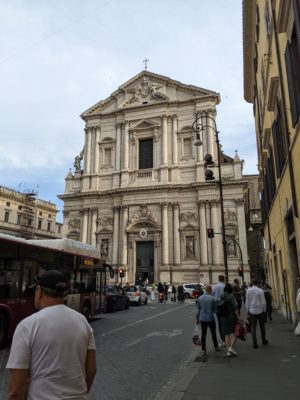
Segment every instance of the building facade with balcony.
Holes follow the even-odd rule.
[[[299,264],[299,244],[300,226],[299,222],[300,176],[300,13],[300,0],[243,0],[244,60],[244,98],[253,105],[258,153],[262,210],[262,220],[265,243],[267,274],[273,290],[275,304],[289,320],[296,320],[295,298],[296,292],[296,276],[300,273]]]
[[[62,224],[55,221],[57,212],[55,204],[37,198],[37,192],[34,190],[26,190],[22,192],[18,191],[2,186],[0,186],[0,232],[3,233],[28,239],[37,238],[62,238]]]
[[[74,169],[66,176],[65,193],[59,197],[64,201],[63,236],[98,246],[100,252],[115,269],[121,268],[126,271],[125,281],[133,283],[137,281],[196,282],[217,282],[219,274],[224,273],[221,226],[219,187],[216,182],[209,183],[205,181],[204,157],[209,152],[217,162],[217,149],[211,121],[207,116],[216,118],[216,105],[221,101],[218,93],[191,85],[187,85],[163,76],[146,71],[142,71],[124,84],[107,98],[94,105],[81,115],[86,124],[84,150],[75,158]],[[239,264],[239,255],[236,242],[240,245],[244,256],[245,279],[249,279],[246,230],[245,223],[245,194],[248,182],[242,177],[242,162],[236,153],[233,158],[221,153],[225,217],[230,281],[236,277]],[[195,136],[192,126],[196,116],[200,118],[205,129],[202,136],[203,146],[194,146]],[[214,239],[207,238],[207,228],[214,228]],[[217,181],[218,170],[216,165],[212,168]]]

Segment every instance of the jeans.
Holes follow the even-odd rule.
[[[257,338],[256,331],[257,321],[259,322],[260,330],[262,341],[263,342],[267,341],[266,340],[265,327],[265,312],[258,314],[251,314],[250,312],[251,331],[252,338],[253,342],[253,345],[257,346]]]
[[[208,322],[204,321],[200,321],[201,325],[201,331],[202,329],[201,338],[201,342],[202,350],[205,351],[206,351],[206,342],[207,328],[209,327],[211,332],[212,338],[214,345],[215,349],[216,347],[217,349],[218,345],[216,334],[216,327],[215,320],[213,320]]]

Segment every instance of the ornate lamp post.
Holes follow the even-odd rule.
[[[200,134],[201,132],[205,133],[207,127],[213,130],[215,135],[215,141],[217,145],[217,163],[219,179],[216,181],[213,175],[213,171],[206,168],[214,164],[213,159],[211,154],[206,154],[204,158],[205,162],[205,180],[210,182],[214,182],[218,183],[219,189],[221,210],[222,238],[223,252],[224,262],[225,278],[228,283],[228,273],[227,250],[227,244],[225,232],[224,204],[223,197],[223,187],[221,171],[221,154],[219,136],[219,132],[217,129],[215,119],[210,116],[206,115],[206,119],[213,121],[213,126],[207,125],[203,125],[201,121],[201,117],[197,117],[193,124],[193,130],[196,135],[196,139],[194,145],[199,146],[203,145]]]

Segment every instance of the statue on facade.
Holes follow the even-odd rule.
[[[194,238],[192,237],[187,237],[187,248],[186,246],[187,252],[187,257],[193,257],[195,256],[194,249]]]
[[[108,255],[108,241],[105,239],[101,241],[101,257],[106,258]]]
[[[74,162],[73,164],[75,168],[75,172],[80,172],[81,170],[81,159],[80,155],[77,155],[75,158]]]

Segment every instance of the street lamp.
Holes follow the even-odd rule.
[[[205,177],[206,181],[214,182],[218,183],[219,187],[220,200],[221,210],[222,238],[223,252],[224,262],[225,278],[228,283],[228,274],[227,251],[227,244],[225,232],[224,204],[223,199],[223,187],[221,171],[221,154],[219,136],[219,132],[217,129],[215,119],[210,116],[209,117],[206,113],[205,117],[213,122],[213,126],[207,125],[203,125],[201,121],[201,117],[197,117],[192,126],[193,130],[195,133],[196,139],[194,143],[195,146],[199,146],[203,145],[200,133],[203,132],[203,135],[207,127],[213,130],[215,135],[215,141],[217,145],[217,163],[219,178],[217,182],[215,179],[213,176],[213,172],[206,168],[214,164],[212,157],[212,155],[208,154],[204,157],[206,170],[205,173]]]

